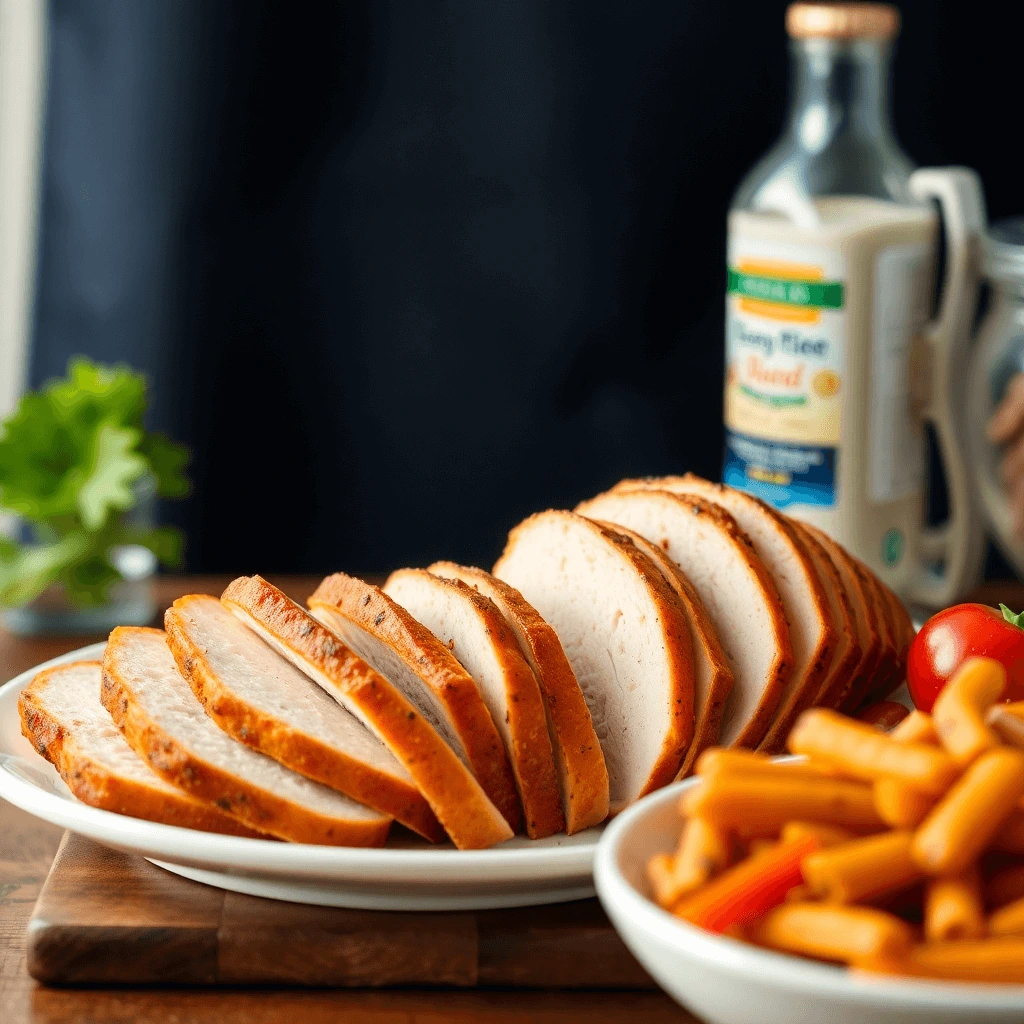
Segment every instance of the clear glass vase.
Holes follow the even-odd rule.
[[[110,600],[101,605],[82,606],[73,601],[59,584],[55,584],[24,606],[5,609],[0,614],[0,621],[9,632],[21,636],[78,636],[105,635],[118,625],[150,625],[156,616],[157,607],[153,591],[153,581],[158,561],[149,549],[135,543],[113,547],[107,555],[123,579],[111,588]],[[140,529],[149,529],[154,525],[156,500],[155,485],[147,475],[135,485],[136,503],[122,514],[125,524]],[[23,533],[31,536],[26,528]]]

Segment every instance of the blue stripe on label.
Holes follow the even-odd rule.
[[[727,430],[723,482],[752,494],[779,509],[798,504],[829,507],[835,505],[835,476],[837,451],[835,447],[786,444],[748,436]]]

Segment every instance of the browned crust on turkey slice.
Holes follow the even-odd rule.
[[[671,782],[679,769],[692,739],[694,723],[693,688],[693,662],[689,628],[685,608],[658,568],[618,527],[597,522],[571,512],[549,510],[530,517],[511,530],[503,555],[494,566],[494,574],[499,575],[501,562],[535,519],[552,513],[581,519],[617,548],[630,562],[649,590],[663,628],[668,659],[669,726],[664,735],[660,750],[637,797],[641,797]],[[621,808],[615,807],[611,811],[616,812]]]
[[[206,595],[190,595],[176,600],[166,612],[164,619],[168,645],[180,672],[213,720],[230,736],[296,772],[336,790],[400,822],[431,841],[442,838],[439,824],[425,799],[412,782],[381,772],[344,751],[292,726],[289,722],[248,703],[223,682],[208,662],[205,652],[193,637],[189,622],[190,609],[198,604],[219,601]]]
[[[868,585],[854,560],[839,543],[817,527],[803,522],[803,529],[814,537],[828,553],[839,571],[845,590],[848,594],[860,640],[861,653],[858,662],[845,675],[838,673],[831,674],[816,702],[823,707],[840,708],[849,692],[859,680],[871,678],[881,653],[881,640],[876,623],[877,619],[873,596]]]
[[[306,671],[310,665],[322,686],[325,678],[335,690],[342,704],[353,707],[411,775],[455,845],[461,849],[485,848],[511,837],[510,829],[472,774],[445,741],[397,688],[349,649],[329,628],[259,576],[236,578],[223,593],[222,600],[266,637],[270,633],[278,650],[286,649],[291,660]]]
[[[444,706],[464,748],[469,765],[483,789],[514,831],[522,827],[522,811],[513,774],[500,737],[474,681],[448,649],[431,633],[377,587],[342,573],[336,573],[323,580],[308,602],[311,608],[320,606],[342,615],[386,644],[421,679]]]
[[[884,689],[886,684],[897,672],[897,652],[892,611],[882,585],[873,572],[859,559],[853,558],[867,592],[870,596],[880,640],[880,647],[878,659],[871,672],[860,678],[848,692],[840,709],[847,713],[853,713],[863,705],[868,694]]]
[[[755,747],[763,737],[780,702],[792,667],[792,649],[784,609],[774,581],[750,540],[730,514],[718,505],[700,497],[645,487],[638,490],[651,490],[677,503],[690,514],[709,518],[733,540],[736,554],[756,580],[770,614],[775,655],[764,680],[755,710],[732,743],[732,747]],[[600,496],[582,503],[577,508],[578,514],[587,515],[588,506],[600,500]],[[619,490],[629,492],[630,487],[614,488],[612,493]],[[599,509],[594,513],[600,517]]]
[[[905,681],[907,656],[915,633],[911,619],[899,597],[876,576],[876,580],[884,601],[888,620],[892,634],[894,651],[891,670],[888,676],[877,678],[875,686],[871,687],[863,698],[862,703],[872,703],[886,698]]]
[[[731,497],[741,500],[770,520],[785,537],[792,555],[801,566],[815,612],[814,630],[817,638],[798,679],[792,673],[785,683],[780,702],[758,747],[769,751],[782,750],[790,728],[799,713],[811,704],[819,692],[832,664],[843,623],[836,621],[825,590],[824,582],[802,536],[793,522],[763,501],[752,495],[720,483],[716,483],[691,473],[680,476],[668,476],[643,480],[623,480],[612,490],[653,489],[697,496],[719,505],[731,516],[726,502]],[[770,574],[772,569],[764,562]]]
[[[839,644],[839,634],[850,627],[847,619],[837,623],[824,588],[833,583],[832,579],[823,580],[814,556],[808,549],[814,540],[807,538],[793,522],[763,503],[759,502],[777,521],[800,553],[813,593],[819,621],[824,626],[803,679],[785,696],[758,748],[771,752],[782,752],[785,748],[785,742],[791,727],[801,712],[813,704],[827,676]]]
[[[570,835],[599,823],[607,817],[609,806],[608,774],[603,754],[581,689],[555,632],[537,611],[515,588],[481,569],[441,561],[430,566],[429,571],[443,577],[462,581],[493,601],[515,635],[522,653],[533,670],[543,695],[555,760],[561,780],[566,831]]]
[[[794,715],[784,722],[777,718],[762,744],[761,749],[771,753],[783,753],[789,732],[800,713],[810,706],[823,703],[822,694],[834,689],[851,676],[862,657],[862,647],[852,603],[839,571],[825,547],[798,520],[789,521],[807,549],[824,584],[832,609],[834,618],[838,621],[840,633],[838,642],[828,669],[816,693],[807,694]]]
[[[916,635],[916,630],[910,615],[902,601],[895,592],[889,590],[897,626],[898,643],[897,650],[899,663],[905,677],[907,659],[910,647]]]
[[[172,784],[201,799],[215,804],[252,827],[290,841],[326,845],[357,846],[383,846],[391,824],[389,818],[359,822],[333,818],[296,802],[274,795],[218,766],[205,761],[159,726],[138,703],[122,672],[119,662],[122,645],[131,642],[132,633],[143,631],[164,638],[163,631],[141,627],[118,627],[110,634],[102,665],[101,701],[132,748],[159,774]]]
[[[691,636],[691,648],[700,646],[711,668],[711,678],[701,706],[695,706],[693,738],[675,778],[679,780],[691,774],[697,757],[706,749],[717,742],[720,723],[726,700],[733,684],[733,675],[715,629],[699,596],[682,570],[658,547],[638,534],[622,526],[606,524],[623,533],[658,567],[680,600],[686,612]]]
[[[99,679],[100,661],[63,665],[40,672],[22,692],[18,702],[22,733],[39,753],[53,765],[76,798],[91,806],[123,815],[169,825],[250,838],[271,838],[266,834],[254,830],[213,806],[181,790],[171,791],[118,775],[81,748],[73,731],[52,714],[41,691],[54,676],[71,667],[95,665]]]
[[[461,602],[474,613],[483,626],[505,684],[503,713],[509,732],[509,742],[506,748],[521,802],[527,836],[532,839],[543,838],[564,831],[565,821],[544,704],[536,677],[520,650],[518,642],[499,610],[491,600],[459,580],[446,579],[422,569],[403,569],[392,573],[383,590],[389,594],[389,585],[406,573],[420,575],[449,598]],[[458,658],[461,652],[457,641],[452,653]]]

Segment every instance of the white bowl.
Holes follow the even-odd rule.
[[[595,865],[595,883],[601,902],[629,949],[663,988],[684,1007],[711,1024],[969,1024],[1020,1024],[1024,1019],[1024,986],[956,984],[867,976],[792,956],[774,953],[698,929],[661,910],[651,899],[644,865],[653,854],[674,850],[682,825],[676,808],[679,794],[694,783],[693,779],[667,787],[643,799],[612,821],[599,844]]]

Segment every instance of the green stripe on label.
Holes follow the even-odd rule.
[[[746,274],[729,267],[727,291],[752,298],[788,305],[837,309],[843,307],[844,295],[844,283],[837,281],[808,281],[773,278]]]
[[[803,395],[791,396],[765,394],[757,391],[745,384],[739,384],[739,390],[743,393],[759,402],[775,407],[789,407],[807,404],[807,397]]]

